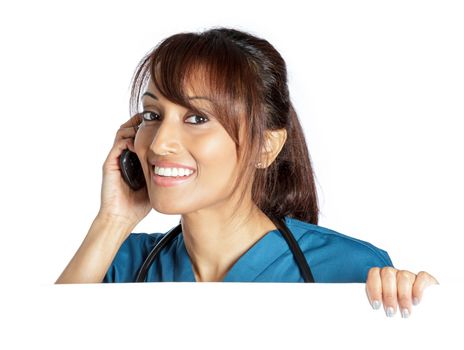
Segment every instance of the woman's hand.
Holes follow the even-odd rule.
[[[425,288],[431,285],[438,284],[437,280],[427,272],[421,271],[417,275],[407,270],[398,270],[392,267],[374,267],[369,270],[366,285],[366,290],[369,301],[374,309],[379,309],[383,302],[385,312],[389,318],[395,315],[398,305],[403,318],[408,318],[412,311],[412,305],[418,305],[422,298]]]
[[[101,193],[101,203],[98,215],[100,217],[108,218],[113,221],[116,220],[134,226],[146,216],[152,209],[146,187],[136,191],[132,190],[123,179],[119,164],[119,158],[123,150],[128,148],[130,151],[135,152],[134,145],[134,140],[137,130],[136,126],[140,123],[142,118],[140,114],[136,114],[123,124],[120,127],[116,134],[114,143],[103,165],[103,177]]]

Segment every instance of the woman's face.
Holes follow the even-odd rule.
[[[238,174],[236,148],[235,143],[220,123],[211,114],[204,116],[193,112],[182,106],[173,103],[160,94],[151,79],[143,95],[143,120],[136,135],[134,143],[136,152],[141,162],[147,184],[148,193],[152,207],[158,212],[166,214],[184,214],[206,209],[215,209],[226,201],[231,194],[231,189]],[[159,165],[166,169],[187,167],[193,169],[193,173],[188,176],[169,177],[156,175],[154,168]],[[209,100],[187,93],[195,106],[211,112],[212,106]],[[169,162],[177,164],[163,164],[163,162]]]

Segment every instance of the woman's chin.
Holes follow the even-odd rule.
[[[172,203],[159,203],[159,201],[155,202],[156,203],[151,202],[152,208],[156,211],[162,214],[171,215],[177,215],[182,213],[184,211],[177,205],[172,205]]]
[[[162,214],[169,215],[180,215],[183,214],[179,212],[174,210],[163,210],[153,209]]]

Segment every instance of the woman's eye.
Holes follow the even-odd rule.
[[[196,121],[190,124],[203,124],[207,122],[208,120],[208,118],[201,115],[193,115],[189,117],[185,120],[192,120]]]
[[[154,121],[158,119],[159,115],[156,113],[148,111],[144,111],[143,113],[142,111],[142,117],[144,121]]]
[[[148,122],[155,121],[159,121],[161,120],[161,116],[157,113],[149,111],[145,111],[141,113],[143,121]],[[206,123],[209,119],[207,117],[200,115],[191,115],[186,119],[187,123],[192,124],[202,124]]]

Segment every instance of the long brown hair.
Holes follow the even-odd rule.
[[[238,177],[233,190],[252,179],[252,199],[265,214],[280,217],[288,216],[317,225],[319,212],[313,171],[303,131],[289,96],[286,65],[280,54],[268,41],[236,29],[219,27],[199,33],[179,33],[166,38],[151,50],[138,64],[131,82],[130,111],[131,115],[139,112],[142,89],[150,77],[163,96],[175,103],[208,116],[209,111],[201,110],[191,104],[185,89],[186,83],[201,95],[206,96],[214,102],[213,115],[222,125],[235,142],[242,176]],[[287,140],[274,162],[265,168],[256,168],[255,164],[261,160],[261,151],[265,144],[265,130],[287,129]],[[245,192],[242,192],[239,203],[243,200]]]

